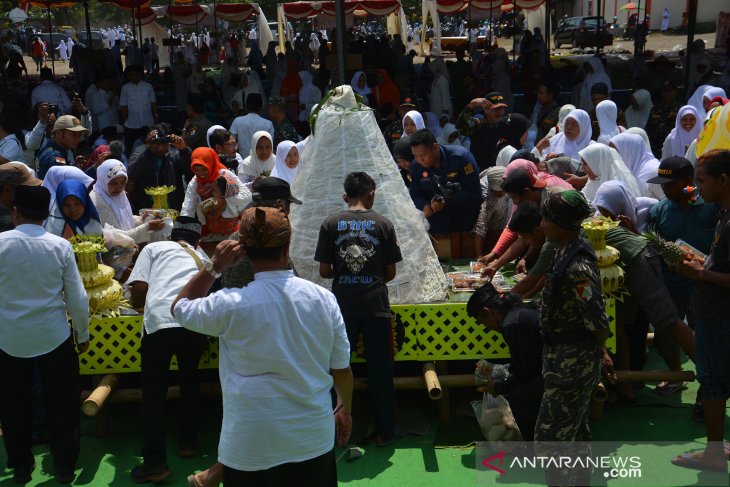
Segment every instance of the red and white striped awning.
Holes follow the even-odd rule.
[[[369,15],[376,16],[386,16],[398,10],[401,5],[399,0],[345,0],[345,15],[365,16]],[[335,16],[335,1],[316,2],[306,1],[299,1],[280,4],[283,8],[285,14],[288,18],[295,19],[301,19],[322,15]]]

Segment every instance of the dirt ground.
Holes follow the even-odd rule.
[[[686,48],[687,39],[686,36],[669,35],[664,35],[658,33],[653,33],[648,36],[646,49],[655,51],[657,55],[663,53],[669,57],[677,58],[679,49]],[[610,48],[623,48],[633,53],[633,41],[626,41],[616,40]],[[69,67],[68,63],[57,61],[55,63],[55,71],[57,75],[64,75],[69,74]],[[715,33],[696,35],[695,39],[703,39],[709,49],[714,46]],[[25,61],[28,71],[31,75],[35,73],[35,64],[30,57],[24,56]],[[569,48],[562,48],[553,51],[564,56],[569,56]],[[507,47],[508,39],[500,39],[500,43]],[[423,58],[417,57],[416,62],[422,62]],[[449,53],[453,58],[453,53]],[[49,59],[48,64],[51,64]]]

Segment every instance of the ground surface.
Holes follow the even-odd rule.
[[[363,458],[350,462],[341,461],[338,465],[339,485],[365,486],[410,487],[476,486],[507,483],[517,485],[540,485],[536,484],[513,484],[506,475],[496,480],[496,474],[476,472],[474,448],[467,445],[482,438],[475,419],[463,416],[470,408],[468,402],[480,396],[469,390],[459,390],[452,398],[453,419],[448,423],[439,423],[434,403],[421,391],[399,392],[398,399],[401,427],[407,434],[388,447],[381,448],[358,441],[366,436],[366,395],[356,396],[356,411],[354,441],[364,448]],[[691,422],[690,415],[696,389],[695,382],[683,394],[664,399],[652,394],[650,385],[639,391],[639,403],[635,405],[607,407],[604,418],[591,423],[594,440],[626,442],[670,441],[674,443],[663,447],[648,447],[642,453],[642,467],[644,471],[663,472],[662,487],[673,485],[701,485],[705,474],[676,467],[669,463],[672,457],[689,449],[701,448],[704,442],[704,426]],[[111,434],[107,439],[93,437],[93,421],[85,418],[82,423],[82,447],[74,485],[119,487],[134,485],[129,478],[130,469],[140,461],[141,433],[138,405],[122,404],[110,406]],[[220,418],[220,402],[210,397],[204,404],[199,456],[185,460],[178,458],[174,431],[175,401],[169,402],[168,443],[168,461],[174,475],[160,486],[185,486],[187,474],[206,468],[215,461]],[[52,474],[52,461],[46,444],[34,447],[38,467],[29,486],[56,487]],[[0,486],[13,485],[11,471],[0,469]],[[652,354],[648,369],[661,369],[661,362]],[[610,482],[601,485],[615,486],[651,484]],[[0,466],[6,462],[4,447],[0,447]],[[685,363],[685,369],[691,369],[691,364]]]

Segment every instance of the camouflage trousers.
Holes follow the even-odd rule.
[[[588,424],[591,398],[594,389],[600,378],[600,363],[596,355],[596,360],[590,360],[573,374],[568,366],[556,377],[545,373],[545,387],[535,429],[535,449],[536,455],[555,458],[569,456],[585,457],[591,454],[590,444],[591,434]],[[546,486],[578,486],[590,485],[591,469],[572,468],[564,469],[547,467],[545,471]],[[572,375],[571,380],[564,380]]]

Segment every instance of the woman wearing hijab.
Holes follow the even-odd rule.
[[[49,190],[51,197],[51,204],[49,209],[54,207],[56,197],[56,191],[60,183],[65,180],[77,180],[83,183],[88,192],[90,191],[94,183],[94,179],[75,166],[70,166],[65,165],[61,166],[52,166],[47,172],[43,181],[42,186]]]
[[[214,150],[206,147],[201,147],[194,150],[191,156],[191,169],[195,176],[188,185],[181,212],[183,216],[197,217],[203,226],[201,235],[219,235],[227,237],[237,229],[239,216],[252,201],[251,193],[236,176],[222,164]]]
[[[437,140],[440,145],[461,145],[463,146],[459,131],[453,123],[448,123],[441,129],[441,133]]]
[[[623,182],[629,189],[634,196],[640,196],[640,191],[636,179],[618,154],[613,154],[614,151],[606,145],[602,144],[593,144],[580,151],[580,155],[583,169],[588,177],[588,181],[581,191],[584,195],[587,201],[591,202],[595,196],[599,187],[605,182],[614,180]]]
[[[350,86],[352,87],[353,91],[362,97],[362,100],[365,105],[370,106],[374,104],[371,99],[372,91],[367,84],[367,77],[363,71],[358,71],[352,76]]]
[[[702,128],[702,125],[696,108],[691,105],[685,105],[678,111],[675,122],[675,127],[667,136],[664,142],[662,150],[662,160],[668,157],[684,157],[689,147],[698,136]]]
[[[601,58],[596,56],[591,58],[584,66],[585,76],[580,91],[580,100],[579,104],[581,109],[590,110],[593,106],[591,95],[591,89],[595,83],[604,83],[608,86],[609,94],[612,90],[612,85],[610,77],[606,72]]]
[[[568,114],[577,108],[571,104],[567,104],[562,106],[559,110],[557,123],[548,133],[545,138],[549,139],[558,133],[562,132],[564,129],[564,121]]]
[[[428,65],[433,74],[433,80],[431,85],[429,98],[431,110],[439,116],[446,113],[450,116],[452,115],[452,104],[449,90],[450,84],[450,79],[447,67],[442,57],[437,57]]]
[[[273,152],[273,140],[270,134],[266,131],[258,131],[253,134],[252,138],[250,155],[245,158],[238,171],[239,178],[242,182],[247,183],[252,181],[258,177],[265,177],[270,175],[276,163],[276,158]]]
[[[724,98],[726,95],[724,89],[709,85],[700,85],[686,103],[693,106],[697,111],[700,121],[704,122],[707,112],[707,106],[712,99],[718,96]]]
[[[45,224],[46,231],[55,235],[68,239],[75,235],[91,235],[102,236],[103,232],[98,213],[88,193],[87,188],[81,181],[74,179],[66,179],[61,182],[56,189],[55,198],[55,203]]]
[[[648,120],[653,105],[650,92],[644,89],[639,89],[632,94],[630,107],[625,112],[625,116],[627,124],[629,128],[636,127],[644,129]]]
[[[299,73],[302,83],[302,87],[299,93],[299,108],[300,108],[298,120],[304,122],[308,121],[312,108],[318,104],[322,97],[321,91],[313,83],[313,75],[308,71],[300,71]]]
[[[571,158],[574,162],[575,169],[578,170],[580,159],[579,152],[589,145],[595,142],[591,140],[592,132],[592,126],[590,117],[586,111],[579,109],[575,109],[566,116],[564,123],[563,131],[548,140],[543,139],[536,147],[541,154],[547,149],[546,154],[562,154]]]
[[[598,189],[593,199],[592,204],[603,216],[620,221],[622,226],[635,233],[641,234],[646,231],[651,209],[658,202],[655,198],[636,197],[624,182],[618,181],[605,181]]]
[[[84,172],[92,178],[96,178],[96,174],[99,166],[106,160],[111,156],[109,145],[101,144],[92,152],[83,168]]]
[[[272,177],[276,177],[283,180],[292,185],[301,165],[301,151],[304,149],[298,144],[289,140],[278,143],[276,154],[276,161],[275,166],[271,174]]]
[[[656,177],[660,163],[653,155],[649,147],[639,135],[626,132],[612,138],[609,145],[618,151],[626,166],[636,178],[641,196],[654,198],[659,200],[665,197],[660,185],[646,183],[650,179]]]
[[[152,220],[143,224],[141,217],[133,215],[132,209],[125,192],[125,186],[128,179],[127,171],[122,162],[114,159],[108,159],[97,168],[97,181],[90,196],[99,216],[99,220],[102,225],[108,224],[134,239],[135,243],[143,243],[149,240],[149,232],[161,230],[163,226],[163,220]]]
[[[501,137],[497,145],[497,151],[496,166],[507,167],[511,158],[517,150],[521,150],[527,139],[529,127],[531,123],[529,119],[520,114],[510,114],[506,119]]]
[[[599,143],[607,145],[611,138],[627,130],[623,127],[617,125],[618,110],[616,104],[610,100],[605,100],[596,105],[596,115],[600,131],[597,141]]]
[[[403,119],[402,123],[403,127],[403,133],[401,138],[408,138],[414,134],[418,130],[426,128],[422,115],[418,111],[412,110],[407,112]]]

